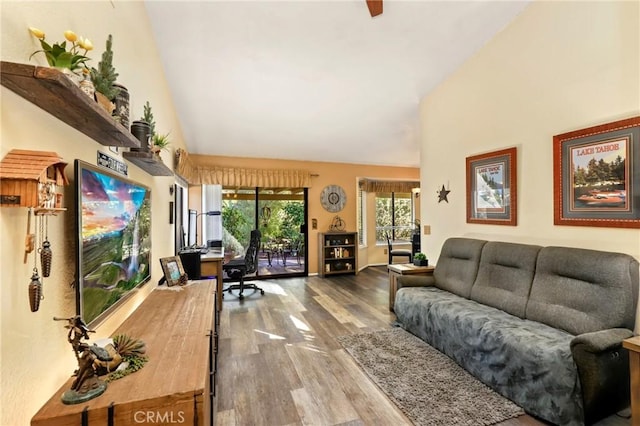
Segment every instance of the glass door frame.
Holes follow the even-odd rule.
[[[303,253],[301,257],[302,266],[301,271],[266,274],[260,272],[260,268],[256,271],[255,276],[251,274],[251,279],[264,279],[275,278],[298,277],[308,276],[309,271],[308,262],[309,245],[308,236],[308,188],[295,188],[302,190],[303,216],[303,223],[299,225],[299,229],[303,243]],[[260,195],[261,192],[268,191],[278,191],[282,188],[271,188],[255,187],[253,188],[236,188],[235,191],[244,190],[253,191],[254,214],[253,215],[254,222],[253,227],[262,231],[265,227],[263,225],[264,215],[261,215],[261,203],[265,201]],[[235,190],[233,188],[223,187],[223,205],[225,200],[229,199],[229,191]],[[279,194],[279,197],[286,197],[287,194]]]

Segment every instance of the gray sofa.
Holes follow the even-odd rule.
[[[625,254],[564,247],[549,247],[463,238],[449,238],[443,246],[432,277],[404,276],[399,278],[394,310],[401,326],[447,355],[485,384],[522,407],[528,413],[546,421],[561,425],[589,424],[629,406],[629,368],[627,351],[621,347],[621,341],[633,335],[639,283],[639,265],[634,258]]]

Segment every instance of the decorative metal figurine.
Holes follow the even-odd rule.
[[[343,232],[345,229],[345,221],[338,216],[335,216],[329,228],[331,232]]]
[[[443,184],[441,189],[437,191],[438,197],[438,203],[441,203],[439,202],[444,201],[448,203],[448,195],[451,191],[445,188],[444,184]]]
[[[62,403],[70,405],[85,402],[101,395],[107,389],[107,384],[98,378],[96,371],[96,361],[110,361],[114,358],[103,348],[82,342],[82,339],[89,340],[88,333],[95,332],[89,329],[79,315],[68,318],[62,318],[54,317],[54,321],[67,321],[65,328],[69,328],[68,340],[74,351],[78,364],[78,368],[75,372],[76,379],[72,382],[71,388],[62,394]]]

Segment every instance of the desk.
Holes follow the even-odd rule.
[[[432,275],[435,268],[435,266],[416,266],[412,264],[388,264],[389,280],[389,310],[393,311],[395,299],[395,295],[397,291],[397,278],[403,275]]]
[[[632,424],[638,424],[640,421],[640,336],[637,336],[630,338],[623,341],[623,347],[629,350],[630,374],[631,402],[631,409],[632,413],[631,416]]]
[[[212,248],[206,253],[201,255],[201,274],[203,277],[216,276],[216,291],[219,296],[217,299],[217,309],[222,311],[223,273],[223,268],[222,266],[224,258],[224,248]]]

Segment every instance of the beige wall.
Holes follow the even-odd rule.
[[[553,200],[552,139],[553,135],[638,115],[640,110],[640,2],[569,2],[535,1],[508,26],[421,103],[422,143],[421,165],[422,197],[422,223],[432,225],[432,235],[422,235],[422,242],[430,258],[437,259],[442,242],[449,236],[463,236],[551,245],[563,245],[623,252],[640,258],[640,230],[553,225]],[[465,157],[512,146],[518,148],[518,227],[472,224],[466,224]],[[442,184],[450,185],[449,203],[438,203],[435,192]]]
[[[421,223],[432,227],[432,234],[421,239],[429,259],[436,259],[443,240],[453,235],[595,248],[625,252],[640,258],[640,230],[553,226],[551,143],[552,135],[636,115],[640,112],[640,30],[638,2],[539,2],[532,3],[516,20],[422,102]],[[26,209],[0,208],[1,374],[0,425],[25,425],[37,410],[69,376],[75,366],[62,324],[51,321],[52,316],[68,316],[74,314],[74,292],[68,285],[73,281],[74,245],[72,185],[65,192],[65,205],[70,211],[50,220],[49,236],[54,248],[53,272],[44,285],[45,298],[38,313],[30,313],[26,294],[32,266],[21,263],[26,222]],[[26,27],[36,26],[47,32],[49,41],[60,41],[63,30],[72,29],[95,42],[94,65],[98,62],[108,33],[114,36],[115,65],[132,97],[132,119],[140,117],[145,100],[151,101],[160,132],[170,131],[175,147],[185,147],[144,10],[142,2],[1,2],[2,60],[27,63],[30,53],[39,48]],[[510,146],[518,146],[519,227],[506,227],[465,224],[465,156]],[[111,152],[3,87],[0,138],[0,157],[14,148],[55,151],[71,164],[76,157],[95,164],[96,150]],[[319,203],[320,190],[328,184],[340,184],[347,193],[347,207],[340,214],[352,231],[356,224],[355,194],[357,177],[398,178],[415,177],[417,170],[345,164],[218,158],[228,165],[274,167],[307,168],[318,175],[309,192],[310,218],[318,218],[319,231],[328,229],[333,215],[324,211]],[[99,329],[95,337],[108,336],[149,292],[161,276],[157,259],[173,252],[172,232],[164,213],[153,219],[153,280]],[[152,188],[153,211],[166,212],[172,178],[153,178],[131,164],[129,177]],[[310,269],[317,270],[316,231],[310,231]],[[450,185],[449,203],[438,203],[434,192],[443,184]],[[377,263],[381,253],[361,253],[361,263]],[[170,165],[171,153],[163,153],[164,162]],[[67,176],[73,178],[73,166],[68,166]]]
[[[44,279],[44,298],[38,312],[32,313],[29,308],[27,290],[33,266],[33,253],[26,265],[22,262],[27,216],[27,208],[0,207],[0,236],[1,370],[0,425],[27,425],[34,414],[70,376],[76,366],[63,324],[52,320],[53,316],[70,316],[75,314],[75,292],[70,286],[74,279],[75,258],[74,199],[73,183],[65,189],[64,206],[68,211],[49,219],[49,236],[54,254],[51,277]],[[96,49],[91,54],[93,66],[97,65],[109,33],[114,37],[114,64],[120,75],[118,80],[130,90],[132,120],[141,117],[144,101],[151,101],[159,132],[171,132],[173,148],[184,147],[182,135],[168,90],[142,2],[1,2],[1,59],[7,61],[46,66],[46,61],[38,54],[29,62],[29,55],[39,47],[27,29],[30,25],[45,30],[49,42],[63,41],[63,31],[70,29],[92,40]],[[66,175],[73,181],[73,159],[81,159],[95,165],[97,150],[117,155],[2,86],[1,93],[0,158],[14,148],[55,151],[67,161]],[[173,182],[173,177],[153,178],[130,163],[129,178],[150,187],[152,191],[152,209],[163,213],[152,217],[152,279],[121,309],[98,328],[94,338],[107,337],[156,285],[161,276],[158,258],[173,254],[173,239],[168,217],[169,187]],[[163,152],[163,160],[173,168],[171,153]]]
[[[256,158],[247,158],[195,155],[191,153],[190,157],[195,163],[231,167],[279,169],[303,169],[319,176],[312,177],[311,186],[308,191],[309,235],[309,274],[317,274],[318,262],[318,249],[317,236],[319,232],[328,232],[331,222],[336,215],[340,216],[346,223],[346,231],[357,231],[356,212],[357,180],[362,177],[384,179],[417,180],[419,176],[419,168],[375,166],[347,163],[332,163],[307,161],[275,160]],[[337,213],[330,213],[323,209],[320,203],[320,193],[325,186],[334,184],[341,185],[345,191],[347,200],[344,209]],[[375,236],[374,231],[369,231],[367,245],[359,250],[358,268],[362,268],[367,265],[374,264],[386,263],[385,247],[375,245]],[[370,195],[367,202],[369,217],[368,229],[375,229],[375,219],[371,213],[375,211],[375,207],[373,203],[374,197]],[[319,229],[311,230],[311,222],[313,218],[317,219]],[[190,189],[190,196],[194,196],[190,203],[196,198],[198,191]]]

